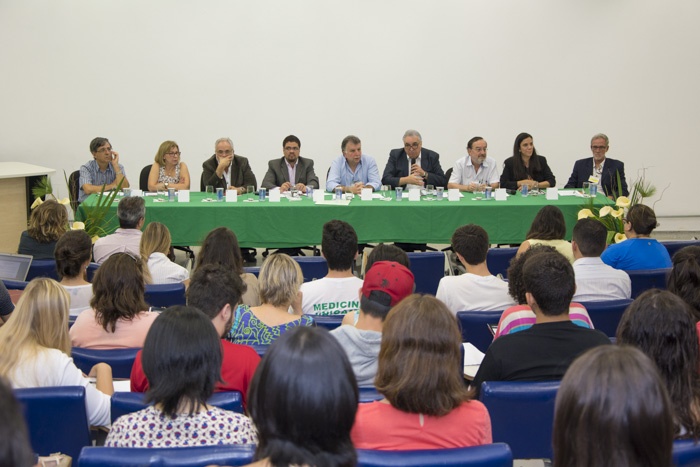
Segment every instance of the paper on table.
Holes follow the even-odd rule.
[[[464,376],[471,380],[474,378],[485,355],[471,343],[466,342],[463,343],[464,353],[464,365],[463,370]]]
[[[350,204],[351,200],[347,200],[343,199],[344,200],[331,200],[315,201],[316,206],[317,205],[341,205],[346,206]]]
[[[130,379],[126,379],[122,380],[118,379],[113,381],[113,384],[115,392],[131,392],[130,385]]]
[[[583,197],[582,193],[579,192],[575,190],[559,190],[558,192],[559,196],[574,196]]]

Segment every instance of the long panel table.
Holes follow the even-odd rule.
[[[333,218],[343,220],[355,227],[360,243],[400,242],[449,244],[452,234],[457,227],[470,223],[481,225],[489,234],[490,243],[522,243],[534,217],[541,207],[550,204],[556,205],[563,211],[567,224],[567,238],[571,237],[571,230],[577,219],[577,213],[588,200],[575,196],[560,197],[555,201],[546,200],[544,195],[523,197],[519,195],[510,196],[506,201],[475,200],[469,192],[459,201],[440,200],[411,202],[406,199],[386,201],[379,200],[363,201],[356,197],[347,205],[314,204],[311,199],[304,197],[299,201],[290,201],[283,197],[279,203],[244,201],[258,198],[253,194],[241,196],[236,203],[216,202],[204,202],[207,193],[191,192],[189,203],[167,202],[164,196],[146,196],[146,223],[156,221],[166,224],[170,230],[174,245],[199,245],[210,230],[224,225],[235,232],[241,246],[279,248],[321,244],[322,225]],[[83,220],[86,210],[96,202],[96,195],[92,195],[79,206],[77,220]],[[109,228],[114,229],[118,226],[115,203],[111,208]],[[594,201],[597,206],[613,203],[601,194]]]

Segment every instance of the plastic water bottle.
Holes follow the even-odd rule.
[[[527,197],[528,195],[529,187],[527,184],[523,184],[521,187],[521,194],[523,197]]]

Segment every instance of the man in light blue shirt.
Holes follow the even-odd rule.
[[[371,188],[375,191],[379,190],[381,186],[381,180],[376,162],[372,157],[362,154],[361,147],[361,142],[359,138],[353,135],[349,135],[343,139],[341,144],[342,154],[332,162],[328,176],[326,186],[327,191],[332,192],[339,187],[345,193],[359,194],[362,188]]]

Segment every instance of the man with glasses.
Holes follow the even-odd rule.
[[[487,143],[481,136],[475,136],[468,141],[467,146],[468,155],[462,157],[455,162],[453,170],[447,185],[448,187],[470,192],[481,191],[488,185],[495,189],[499,186],[500,179],[495,159],[487,156]]]
[[[307,185],[317,190],[319,187],[319,180],[315,173],[313,160],[301,157],[300,154],[300,148],[301,144],[299,138],[293,135],[289,135],[283,141],[283,157],[280,159],[274,159],[268,162],[268,170],[261,185],[263,188],[270,189],[279,186],[281,193],[295,189],[302,193],[307,193]]]
[[[615,198],[621,195],[626,196],[629,194],[624,171],[624,163],[618,160],[607,158],[606,154],[609,148],[609,138],[604,134],[600,133],[593,136],[591,140],[591,149],[593,157],[581,159],[576,161],[571,175],[567,183],[564,188],[582,188],[584,182],[588,182],[592,184],[597,184],[608,198]],[[621,186],[619,187],[617,181],[619,176]]]
[[[439,153],[422,147],[422,138],[419,132],[415,130],[407,130],[404,134],[403,139],[404,147],[391,150],[382,178],[382,184],[391,186],[392,189],[400,186],[408,189],[427,185],[440,186],[445,186],[446,178],[439,161]]]
[[[219,138],[215,144],[215,154],[205,161],[202,165],[203,171],[201,179],[201,191],[205,191],[205,186],[213,186],[214,188],[233,189],[237,190],[239,195],[245,193],[248,186],[252,186],[255,191],[257,188],[257,183],[256,178],[251,169],[248,159],[234,153],[233,141],[229,138]]]
[[[102,192],[103,186],[105,191],[113,190],[121,183],[121,188],[126,188],[130,186],[125,174],[124,166],[119,163],[119,153],[113,150],[112,146],[107,138],[97,137],[90,142],[90,150],[94,159],[88,162],[80,167],[79,188],[79,196],[78,201],[82,203],[90,194]]]

